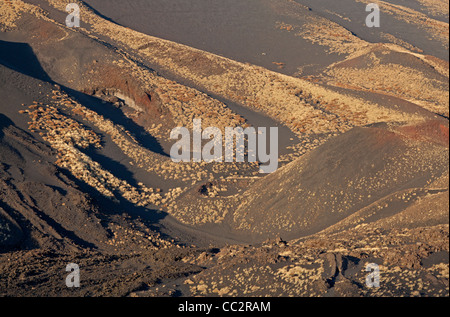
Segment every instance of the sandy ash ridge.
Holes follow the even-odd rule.
[[[448,62],[386,29],[381,33],[382,42],[372,42],[309,8],[306,1],[263,0],[260,6],[268,6],[279,18],[271,27],[276,34],[300,40],[331,58],[318,61],[319,67],[301,66],[295,74],[282,73],[289,61],[273,60],[275,71],[135,31],[105,18],[83,1],[49,0],[0,0],[0,296],[439,296],[449,296]],[[203,127],[249,127],[255,115],[290,132],[279,136],[292,142],[280,155],[280,169],[269,175],[259,174],[259,163],[174,163],[168,154],[173,141],[169,139],[170,131],[177,126],[192,128],[192,120],[201,117]],[[418,0],[414,9],[386,1],[377,1],[382,11],[401,23],[406,21],[431,38],[432,44],[448,48],[448,2]],[[65,287],[66,265],[75,262],[81,267],[81,288],[72,289]],[[81,28],[67,28],[65,22],[67,3],[77,3],[81,9]],[[381,288],[366,287],[366,265],[375,262],[381,271]],[[336,12],[334,16],[350,24],[351,18]],[[370,1],[355,0],[360,5]]]

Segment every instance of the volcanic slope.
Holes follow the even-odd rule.
[[[41,68],[32,63],[14,64],[12,59],[5,60],[2,55],[0,69],[0,93],[2,97],[0,120],[0,275],[0,296],[125,296],[146,283],[151,284],[169,276],[175,278],[198,272],[198,266],[176,262],[176,257],[192,253],[190,249],[181,250],[179,246],[174,244],[172,239],[162,238],[153,218],[139,216],[139,208],[106,199],[96,188],[91,187],[55,164],[57,152],[35,131],[29,131],[27,115],[18,113],[28,110],[21,103],[33,105],[38,109],[47,107],[56,101],[51,98],[54,84],[38,79]],[[77,263],[82,269],[89,268],[84,274],[83,289],[75,293],[63,285],[68,263]],[[32,60],[26,45],[19,45],[22,54]],[[128,273],[143,270],[149,265],[153,267],[138,276]]]
[[[38,133],[58,154],[56,164],[66,169],[80,181],[94,188],[107,198],[123,200],[139,207],[161,210],[183,224],[202,228],[211,233],[218,233],[217,227],[229,228],[231,216],[234,228],[249,229],[248,233],[254,233],[245,222],[235,225],[246,212],[241,208],[250,208],[242,198],[242,188],[255,182],[257,171],[255,164],[236,165],[216,164],[175,164],[167,157],[168,136],[172,128],[180,125],[190,127],[194,117],[201,117],[206,125],[221,127],[242,125],[247,120],[231,109],[231,103],[236,103],[243,109],[258,111],[291,129],[296,136],[290,157],[284,158],[284,165],[293,162],[291,167],[307,159],[295,160],[316,148],[327,151],[339,138],[351,138],[356,128],[383,122],[401,125],[420,125],[425,120],[436,120],[445,126],[447,121],[431,111],[407,102],[398,102],[394,99],[381,103],[356,89],[349,93],[303,79],[291,77],[147,35],[120,26],[103,18],[81,1],[83,28],[67,29],[62,21],[63,1],[30,1],[39,5],[20,1],[5,5],[5,28],[13,28],[4,34],[4,47],[11,51],[21,51],[16,41],[27,42],[29,53],[35,54],[35,68],[22,71],[56,84],[48,96],[53,102],[45,105],[30,104],[22,114],[31,118],[27,128]],[[439,93],[446,89],[442,75],[435,89],[433,101],[440,113],[445,113]],[[350,200],[348,206],[343,205],[332,212],[348,215],[365,205],[354,205]],[[222,195],[198,195],[198,189],[218,186]],[[374,46],[358,41],[351,35],[357,53],[366,48],[373,53]],[[352,141],[343,143],[342,152],[331,153],[340,161],[340,156],[351,152]],[[429,60],[403,49],[402,53],[414,60]],[[328,223],[318,224],[316,230],[341,218],[325,217]],[[362,169],[355,174],[357,183],[366,177]],[[379,56],[391,62],[384,52],[390,46],[383,46]],[[299,235],[314,232],[307,225],[305,230],[296,230]],[[181,83],[154,72],[154,67]],[[285,221],[284,226],[292,227],[297,218]],[[272,175],[257,182],[266,183],[277,176]],[[80,136],[75,137],[67,131],[76,128]],[[424,73],[425,78],[436,70],[426,65],[430,70]],[[336,189],[347,193],[348,189],[336,184]],[[17,60],[5,60],[11,65],[17,67]],[[361,164],[366,164],[370,157],[361,157]],[[265,236],[276,234],[277,230],[269,230]],[[397,61],[403,59],[389,51]],[[365,65],[370,61],[363,58],[360,62]],[[355,148],[355,153],[369,151]],[[240,205],[239,212],[229,212]],[[369,188],[363,195],[371,195]],[[315,170],[313,163],[307,169]],[[220,184],[213,184],[222,177]],[[289,198],[282,204],[289,204]]]
[[[372,218],[385,217],[401,211],[417,200],[430,194],[448,191],[448,186],[433,188],[432,183],[448,172],[448,125],[443,121],[426,121],[413,126],[379,125],[354,129],[329,141],[301,158],[256,183],[241,197],[241,203],[233,215],[234,225],[241,230],[249,230],[258,235],[278,235],[291,238],[313,234],[330,226],[365,208],[371,208]],[[369,222],[368,218],[361,217],[361,223]],[[445,218],[440,220],[445,223]]]
[[[106,199],[97,187],[91,187],[88,183],[82,182],[66,169],[61,169],[57,164],[57,150],[43,140],[44,133],[28,129],[30,122],[27,114],[28,108],[20,105],[29,103],[30,107],[38,110],[50,107],[55,101],[52,97],[52,92],[55,88],[54,84],[24,74],[34,69],[14,65],[16,70],[0,65],[2,102],[1,111],[1,157],[2,195],[1,199],[2,217],[8,223],[7,228],[17,228],[9,233],[3,233],[7,238],[2,243],[2,248],[25,249],[37,247],[66,250],[89,248],[110,250],[114,249],[113,236],[117,234],[113,228],[115,220],[121,222],[122,213],[125,207]],[[66,138],[75,131],[79,133],[88,132],[84,137],[94,137],[94,132],[79,122],[61,115],[60,120],[72,124],[72,130],[67,130]],[[82,134],[78,140],[76,135],[70,142],[81,144]],[[117,232],[124,232],[126,225],[121,230],[119,225]],[[13,65],[2,61],[12,67]],[[15,239],[13,233],[17,234]]]

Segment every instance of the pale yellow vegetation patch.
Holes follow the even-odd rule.
[[[348,30],[336,23],[321,17],[310,17],[307,23],[297,35],[312,42],[320,45],[329,47],[328,53],[347,54],[347,55],[357,51],[368,44],[366,41],[362,40],[355,36]]]
[[[367,69],[365,68],[360,69],[354,68],[333,68],[326,73],[335,79],[334,80],[340,83],[359,87],[364,90],[390,94],[419,105],[432,112],[448,115],[449,103],[449,96],[448,85],[439,80],[432,79],[418,70],[396,64],[378,64]]]
[[[448,15],[449,13],[449,1],[447,0],[417,0],[425,7],[426,7],[429,12],[433,15]]]

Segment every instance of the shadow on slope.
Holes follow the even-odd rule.
[[[69,95],[89,109],[94,111],[106,118],[110,120],[115,124],[122,126],[131,133],[142,146],[152,151],[153,152],[163,156],[170,157],[164,150],[159,141],[147,132],[144,128],[125,116],[122,110],[115,107],[110,103],[106,102],[99,98],[91,96],[68,87],[62,87],[62,90],[66,91]]]
[[[40,63],[32,49],[29,45],[25,43],[21,43],[9,42],[0,40],[0,63],[11,69],[43,81],[52,82],[51,78],[48,75],[42,67]]]

